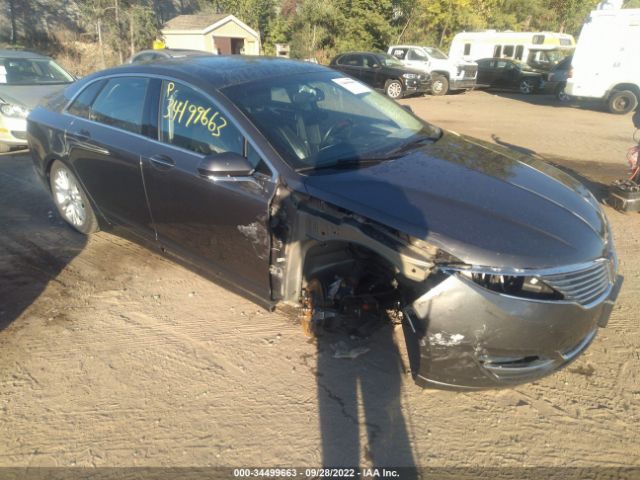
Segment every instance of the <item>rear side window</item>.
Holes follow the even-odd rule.
[[[144,78],[134,77],[121,77],[108,80],[106,84],[93,103],[91,111],[91,119],[98,122],[135,133],[142,133],[142,118],[147,88],[149,80]]]
[[[405,59],[407,52],[407,51],[408,50],[404,49],[397,48],[393,50],[393,55],[397,58],[401,60]]]
[[[362,57],[361,55],[346,55],[338,59],[337,63],[340,65],[351,66],[363,66],[363,62]]]
[[[471,45],[470,43],[466,43],[464,46],[464,55],[470,55],[471,53]]]
[[[503,53],[505,57],[507,57],[512,58],[514,55],[514,46],[512,45],[507,45],[509,46],[505,46],[504,49]]]
[[[94,100],[104,85],[105,81],[101,80],[92,83],[88,86],[80,93],[69,107],[68,112],[73,115],[88,119],[90,117],[91,105]]]
[[[244,138],[238,129],[234,126],[223,112],[208,98],[191,88],[176,82],[165,81],[162,86],[160,112],[161,140],[166,143],[205,155],[231,151],[240,154],[244,154]]]

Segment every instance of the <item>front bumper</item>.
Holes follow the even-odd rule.
[[[605,326],[622,283],[622,277],[616,277],[604,297],[596,305],[589,308],[570,302],[533,300],[508,296],[485,289],[461,275],[452,274],[415,301],[406,312],[409,320],[404,326],[409,356],[415,381],[421,386],[451,389],[482,389],[506,387],[540,378],[553,372],[568,364],[585,350],[596,335],[599,326]]]
[[[0,115],[0,143],[1,143],[11,146],[27,146],[26,127],[26,119],[20,118],[7,117],[3,115]]]
[[[404,83],[405,95],[417,94],[421,94],[430,92],[432,83],[431,79],[425,80],[406,79]]]
[[[450,90],[455,90],[472,89],[476,87],[476,79],[474,78],[469,79],[468,77],[464,79],[452,79],[450,82]]]

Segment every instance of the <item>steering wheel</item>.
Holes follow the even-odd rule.
[[[345,120],[341,120],[334,124],[328,129],[324,135],[320,144],[320,149],[328,146],[327,142],[331,138],[335,136],[340,136],[344,138],[347,134],[348,135],[354,126],[354,122],[350,120],[346,119]]]

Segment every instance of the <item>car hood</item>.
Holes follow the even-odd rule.
[[[42,99],[67,87],[71,83],[47,85],[0,85],[0,100],[6,103],[10,103],[22,106],[32,110]]]
[[[486,266],[531,269],[576,264],[602,257],[607,254],[608,227],[605,218],[592,194],[575,179],[539,159],[515,153],[491,144],[445,132],[439,141],[414,151],[401,158],[384,162],[370,167],[328,174],[310,175],[303,180],[310,195],[407,234],[428,241],[469,264]]]

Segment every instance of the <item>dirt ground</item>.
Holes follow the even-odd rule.
[[[270,313],[150,251],[105,232],[85,238],[64,225],[34,174],[28,154],[0,155],[0,466],[214,466],[255,467],[343,465],[347,464],[446,467],[455,473],[457,467],[575,467],[560,478],[587,478],[586,473],[608,468],[640,467],[640,314],[640,214],[624,215],[605,207],[612,225],[625,283],[607,329],[603,329],[587,352],[570,367],[543,380],[507,390],[472,393],[420,390],[408,376],[399,327],[386,326],[371,340],[371,351],[355,360],[335,359],[330,344],[307,341],[300,328],[284,315]],[[547,97],[526,98],[475,92],[470,94],[407,99],[416,113],[442,127],[539,154],[583,179],[601,197],[605,183],[626,173],[625,154],[633,133],[631,119],[589,109],[557,106]]]

